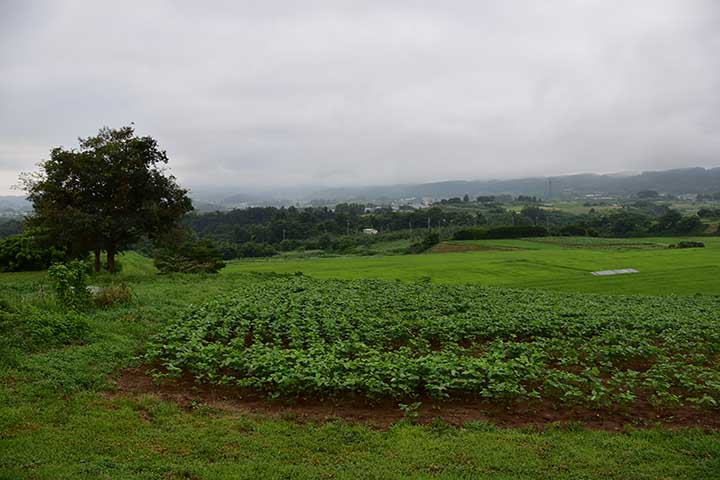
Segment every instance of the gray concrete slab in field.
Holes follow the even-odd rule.
[[[635,269],[631,268],[626,268],[628,269],[624,269],[608,270],[591,272],[592,275],[597,276],[604,276],[617,275],[626,274],[639,273],[639,271]]]

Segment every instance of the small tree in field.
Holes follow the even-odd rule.
[[[95,270],[100,271],[100,252],[106,251],[108,271],[115,272],[115,255],[144,236],[154,238],[170,230],[183,215],[193,209],[187,191],[178,186],[174,177],[165,173],[162,167],[168,160],[166,152],[159,149],[156,140],[149,136],[137,137],[132,126],[117,129],[102,128],[95,137],[80,139],[79,150],[68,150],[59,147],[52,150],[50,158],[39,164],[40,171],[25,175],[20,179],[35,209],[29,223],[43,227],[52,243],[63,247],[72,254],[80,256],[90,251],[95,253]]]

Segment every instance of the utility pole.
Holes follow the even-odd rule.
[[[286,230],[287,229],[283,228],[283,241],[287,240],[286,239]]]
[[[548,200],[552,199],[553,192],[552,191],[552,178],[548,178]]]

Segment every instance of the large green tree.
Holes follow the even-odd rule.
[[[124,250],[144,236],[155,238],[171,229],[183,215],[193,209],[186,190],[178,186],[174,177],[165,172],[164,166],[168,161],[167,153],[159,148],[156,140],[149,136],[137,137],[132,126],[117,129],[103,128],[95,136],[80,140],[79,149],[54,148],[49,159],[39,163],[39,171],[25,175],[20,179],[35,209],[29,223],[43,228],[51,242],[66,249],[70,254],[81,255],[91,251],[95,253],[95,270],[100,270],[100,251],[106,251],[108,271],[115,271],[115,255]]]

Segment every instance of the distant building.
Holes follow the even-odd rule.
[[[372,213],[379,212],[383,210],[383,208],[382,206],[372,205],[368,205],[364,210],[365,213]]]
[[[364,230],[363,228],[363,233],[367,235],[376,235],[378,234],[378,230],[371,228],[365,228]]]

